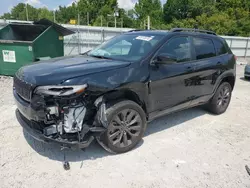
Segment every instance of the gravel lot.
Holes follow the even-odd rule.
[[[24,132],[16,120],[14,115],[15,107],[12,96],[12,79],[5,77],[0,78],[0,188],[15,187],[34,187],[38,188],[43,187],[48,188],[53,187],[117,187],[121,188],[136,187],[159,187],[170,188],[174,187],[178,188],[187,187],[193,188],[210,187],[237,188],[250,187],[250,178],[245,169],[245,165],[250,164],[250,82],[243,79],[244,66],[237,66],[237,83],[233,95],[231,104],[227,112],[220,116],[214,116],[199,108],[190,109],[161,118],[149,124],[146,135],[140,145],[134,150],[128,153],[120,155],[112,155],[103,150],[98,144],[94,143],[84,151],[67,151],[66,156],[70,163],[71,167],[71,171],[64,171],[62,166],[63,154],[58,147],[45,144],[36,141]]]

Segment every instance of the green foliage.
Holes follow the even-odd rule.
[[[26,5],[23,3],[19,3],[17,6],[13,7],[10,14],[11,14],[11,18],[21,20],[25,20],[27,19],[26,12]],[[28,5],[27,4],[28,16],[29,20],[37,20],[38,18],[38,13],[37,9],[32,6]]]
[[[147,20],[147,17],[150,16],[152,26],[153,24],[154,28],[156,28],[163,23],[163,14],[161,2],[160,0],[138,0],[138,1],[135,5],[134,12],[137,18],[137,24],[140,24],[140,28],[144,28],[144,21]]]
[[[37,20],[41,18],[44,18],[51,19],[53,18],[53,13],[46,8],[43,8],[37,9],[30,5],[27,5],[27,8],[25,3],[20,3],[19,4],[11,9],[10,13],[6,13],[0,18],[10,19],[23,20],[27,20],[27,14],[26,14],[28,11],[28,19],[31,20]],[[52,14],[52,18],[51,17],[51,12]]]
[[[250,16],[249,12],[250,2],[249,0],[190,0],[178,0],[180,1],[172,0],[168,0],[164,7],[164,17],[166,25],[165,28],[180,27],[184,27],[193,28],[197,26],[202,29],[212,30],[221,35],[233,35],[250,36]]]
[[[25,20],[26,19],[25,8],[26,5],[23,3],[21,3],[11,9],[11,17],[13,17],[15,19]]]
[[[46,8],[42,8],[38,9],[39,14],[38,12],[38,18],[39,20],[45,18],[49,20],[53,21],[53,12],[50,11]]]
[[[68,23],[72,19],[79,20],[81,25],[87,25],[87,23],[94,26],[104,26],[115,27],[115,20],[118,27],[140,28],[145,29],[147,21],[147,17],[150,16],[151,24],[151,29],[169,29],[177,27],[193,28],[197,26],[202,29],[212,30],[221,35],[231,35],[250,36],[250,0],[168,0],[162,7],[161,0],[138,0],[133,10],[126,11],[118,7],[117,0],[80,0],[67,7],[61,5],[55,13],[56,22],[61,23]],[[53,20],[53,12],[44,7],[38,9],[28,5],[27,7],[29,20],[37,20],[43,18]],[[26,4],[22,3],[18,3],[9,13],[5,13],[1,18],[9,19],[26,20]],[[116,18],[114,16],[116,12]]]
[[[11,13],[6,13],[2,15],[1,18],[6,19],[11,19],[12,17]]]
[[[78,10],[80,15],[86,19],[83,19],[86,24],[87,22],[87,12],[88,14],[89,20],[89,24],[91,25],[97,21],[98,16],[99,18],[99,20],[101,15],[105,17],[107,20],[107,15],[113,15],[115,10],[118,10],[118,5],[117,0],[79,0],[77,4]]]
[[[55,13],[56,19],[56,21],[59,23],[69,23],[70,20],[73,19],[77,20],[78,18],[78,14],[77,7],[75,3],[73,3],[72,6],[66,7],[59,6],[58,11],[57,9]]]

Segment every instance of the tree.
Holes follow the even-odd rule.
[[[27,10],[26,8],[26,4],[22,3],[19,3],[19,4],[12,8],[10,13],[5,13],[2,17],[2,18],[9,19],[23,20],[27,20],[26,10],[27,12],[28,10],[28,16],[29,20],[37,20],[38,18],[38,10],[32,6],[31,5],[27,5]]]
[[[156,26],[163,22],[163,15],[161,1],[159,0],[139,0],[135,5],[134,11],[135,9],[135,14],[139,22],[138,25],[141,21],[142,22],[147,19],[148,16],[150,16],[152,25]]]
[[[72,5],[72,6],[67,7],[63,6],[64,7],[60,6],[59,5],[59,9],[55,12],[56,16],[56,21],[60,23],[69,23],[70,20],[73,19],[77,20],[78,18],[78,13],[77,6],[74,2]]]
[[[216,5],[218,9],[218,10],[222,11],[225,11],[230,8],[241,8],[248,9],[250,4],[249,0],[217,0]]]
[[[178,0],[180,1],[173,0],[169,0],[165,3],[164,8],[164,17],[166,22],[171,22],[175,19],[183,19],[187,18],[188,14],[189,5],[189,1],[187,0]]]
[[[2,18],[0,19],[12,19],[12,17],[11,13],[6,13],[0,17]]]
[[[51,20],[52,22],[54,18],[53,17],[53,12],[48,10],[45,6],[44,8],[42,8],[38,9],[38,13],[39,11],[38,15],[38,19],[42,19],[45,18]]]
[[[173,0],[169,0],[165,3],[164,8],[164,17],[166,22],[168,23],[173,21],[173,19],[180,19],[193,18],[193,19],[197,16],[199,16],[205,13],[206,14],[211,15],[216,12],[215,3],[215,1],[213,0],[177,0],[179,1]]]
[[[29,20],[33,20],[34,21],[40,19],[38,17],[39,13],[38,9],[37,9],[34,7],[28,4],[27,7],[28,14]],[[26,10],[24,10],[22,14],[25,15],[26,15]]]
[[[107,17],[108,14],[112,14],[113,15],[115,10],[118,10],[118,5],[117,0],[79,0],[77,4],[79,15],[80,13],[81,17],[87,18],[87,13],[89,16],[89,23],[92,24],[93,24],[98,17],[100,18],[101,15],[105,17]]]
[[[26,20],[27,18],[26,19],[25,6],[27,6],[23,3],[19,3],[19,4],[11,9],[11,16],[13,19],[22,20]]]
[[[162,8],[161,0],[138,0],[133,10],[126,11],[118,6],[117,0],[80,0],[67,7],[61,6],[55,11],[57,23],[69,23],[70,19],[78,20],[78,16],[80,16],[80,24],[85,25],[88,23],[87,12],[89,16],[89,24],[97,26],[108,26],[115,26],[115,22],[114,13],[119,12],[116,16],[117,26],[122,27],[120,26],[135,28],[144,28],[148,15],[151,19],[151,25],[153,29],[169,29],[175,27],[185,27],[192,28],[197,24],[199,28],[213,30],[219,34],[224,35],[233,35],[250,36],[250,0],[170,0],[167,1]],[[53,12],[44,7],[38,9],[29,5],[22,3],[18,3],[10,12],[1,16],[1,18],[9,19],[26,20],[26,9],[28,10],[29,20],[37,20],[43,18],[53,20]]]
[[[136,27],[135,22],[135,20],[133,16],[134,16],[134,11],[132,10],[126,11],[123,9],[119,9],[119,17],[120,21],[124,22],[123,23],[123,27],[133,28]]]
[[[248,0],[193,0],[181,0],[177,1],[173,0],[168,0],[164,6],[164,13],[165,23],[169,23],[165,26],[161,26],[162,28],[181,27],[189,27],[193,28],[196,24],[197,26],[202,29],[212,30],[222,35],[236,35],[249,36],[250,24],[250,18],[249,13],[250,1]]]

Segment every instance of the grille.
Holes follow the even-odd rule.
[[[31,96],[33,88],[33,86],[32,85],[25,82],[21,80],[16,77],[14,77],[14,86],[16,91],[18,95],[27,101],[30,101],[31,100]]]

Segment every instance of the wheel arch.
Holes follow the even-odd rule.
[[[226,82],[228,82],[231,86],[233,91],[235,84],[235,76],[231,75],[229,75],[227,76],[222,79],[220,84]]]
[[[227,73],[221,76],[220,80],[219,78],[217,84],[215,86],[213,94],[214,93],[215,93],[218,88],[222,83],[227,82],[231,85],[232,89],[233,90],[235,86],[236,78],[235,74],[231,72]]]
[[[147,110],[145,101],[142,99],[140,97],[137,93],[129,89],[123,89],[121,90],[114,90],[104,94],[103,97],[107,103],[112,104],[125,99],[126,100],[130,100],[138,104],[144,111],[147,117]]]

